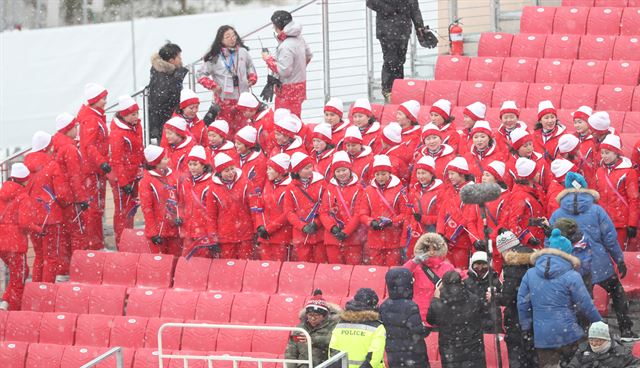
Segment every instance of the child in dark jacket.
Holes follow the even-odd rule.
[[[628,348],[622,345],[611,337],[608,325],[601,321],[591,324],[589,330],[588,341],[579,345],[578,349],[566,368],[588,368],[603,367],[630,368],[640,366],[640,360],[636,359]]]

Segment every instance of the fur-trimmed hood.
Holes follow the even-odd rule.
[[[339,305],[327,302],[328,303],[326,303],[329,309],[329,313],[327,317],[327,319],[332,319],[336,321],[339,319],[340,315],[343,311],[341,307]],[[303,324],[306,320],[306,308],[302,308],[299,313],[299,318]]]
[[[434,247],[437,250],[434,256],[437,257],[445,257],[447,253],[447,246],[445,241],[442,236],[436,233],[426,233],[421,236],[418,240],[414,248],[414,255],[421,255],[427,253],[427,249],[430,247]]]
[[[571,193],[584,193],[589,194],[594,198],[594,202],[597,202],[600,198],[600,196],[598,192],[592,189],[580,189],[569,188],[562,190],[556,197],[556,201],[561,204],[561,200],[566,196]]]
[[[535,265],[539,258],[545,255],[551,255],[560,257],[567,261],[572,265],[575,270],[579,269],[581,264],[580,259],[576,257],[561,251],[557,249],[551,248],[545,248],[531,254],[530,259],[531,264]]]
[[[511,266],[519,266],[528,265],[532,264],[531,257],[534,253],[533,251],[529,252],[515,251],[509,251],[504,254],[504,264]],[[530,247],[526,249],[531,249]]]
[[[357,323],[378,321],[380,318],[379,312],[370,310],[360,311],[344,310],[340,315],[340,319],[344,322],[350,322]]]
[[[559,203],[561,208],[569,213],[576,215],[587,212],[600,197],[597,191],[590,189],[577,189],[569,188],[560,192],[556,198],[557,202]]]
[[[158,72],[162,73],[171,74],[176,70],[176,66],[162,59],[158,53],[154,53],[151,58],[151,64],[154,69]]]

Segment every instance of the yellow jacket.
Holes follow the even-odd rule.
[[[329,355],[332,350],[348,353],[349,368],[358,368],[365,360],[368,353],[372,354],[370,363],[373,368],[384,368],[385,366],[383,359],[385,349],[386,335],[385,328],[379,320],[379,313],[371,310],[365,311],[344,311],[341,316],[341,320],[336,326],[333,331],[329,347]]]

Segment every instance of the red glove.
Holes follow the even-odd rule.
[[[218,88],[218,86],[215,81],[207,77],[201,77],[198,81],[202,86],[209,90],[214,90],[214,89]]]
[[[252,73],[248,75],[248,84],[252,86],[256,84],[258,79],[257,75],[254,73]]]

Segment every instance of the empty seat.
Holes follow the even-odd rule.
[[[65,345],[49,344],[29,344],[25,368],[35,368],[48,367],[59,368],[61,363],[65,348]]]
[[[55,299],[57,292],[57,284],[48,283],[30,282],[25,284],[25,288],[23,294],[21,306],[22,310],[36,311],[41,312],[53,312],[55,308]]]
[[[440,80],[467,80],[468,70],[470,59],[464,56],[454,56],[440,55],[437,60],[435,70],[435,79]]]
[[[636,87],[633,94],[632,103],[632,111],[640,111],[640,87]]]
[[[573,113],[576,109],[567,109],[561,108],[563,109],[557,109],[557,118],[567,129],[566,131],[569,133],[573,133],[575,132],[575,128],[573,124]],[[563,91],[564,93],[564,88]]]
[[[236,292],[242,289],[243,276],[246,265],[246,260],[233,260],[213,259],[209,273],[208,286],[208,290],[215,291],[227,291]]]
[[[287,331],[280,331],[258,330],[253,333],[251,345],[251,351],[256,352],[260,352],[276,354],[282,354],[286,349],[290,333]]]
[[[76,323],[75,345],[86,346],[109,347],[109,339],[114,317],[107,315],[100,315],[82,314],[78,316]]]
[[[255,261],[249,260],[247,263],[244,274],[242,292],[256,292],[268,294],[272,294],[277,291],[278,281],[278,277],[280,272],[281,262],[273,261]]]
[[[150,253],[149,241],[144,234],[144,230],[140,229],[124,229],[121,234],[120,241],[117,245],[118,251],[122,252],[141,253]]]
[[[58,289],[56,297],[55,312],[85,313],[88,313],[89,301],[92,287],[99,287],[99,285],[84,285],[68,283],[58,284]]]
[[[113,320],[109,340],[109,346],[122,346],[136,349],[144,347],[144,340],[146,328],[148,322],[148,318],[141,317],[117,316],[112,318]]]
[[[70,263],[70,281],[72,282],[94,284],[100,284],[102,280],[104,262],[106,257],[106,253],[92,250],[76,250],[73,254]]]
[[[512,43],[510,57],[523,57],[542,58],[544,54],[546,36],[542,34],[526,34],[523,33],[514,35],[513,41]]]
[[[62,357],[60,367],[63,368],[76,368],[81,366],[87,363],[92,360],[103,352],[103,349],[96,347],[67,346],[66,346]]]
[[[460,89],[458,97],[458,106],[466,106],[477,101],[484,103],[486,105],[491,105],[492,92],[494,84],[493,82],[482,82],[466,81],[461,83]]]
[[[581,37],[579,52],[579,58],[582,59],[608,60],[612,58],[614,45],[616,40],[616,36],[602,36],[586,35]]]
[[[29,311],[11,311],[7,317],[4,337],[6,341],[20,341],[32,343],[36,343],[39,341],[40,325],[41,325],[42,313]]]
[[[637,35],[640,28],[640,8],[630,7],[623,9],[621,20],[620,31],[620,35],[630,36]]]
[[[520,57],[516,58],[507,58],[504,60],[502,72],[502,82],[525,82],[529,83],[535,79],[537,64],[538,59],[532,58],[525,58]]]
[[[140,255],[139,253],[117,252],[107,253],[105,260],[103,271],[103,278],[102,283],[112,285],[135,286],[136,282],[136,270]]]
[[[426,87],[426,80],[400,79],[395,79],[392,88],[391,99],[391,103],[396,104],[400,104],[406,101],[411,100],[416,100],[421,102],[424,95],[424,91]]]
[[[181,344],[181,348],[184,349],[199,351],[215,351],[218,333],[218,329],[208,328],[204,328],[184,327],[182,333]],[[190,320],[184,322],[191,323],[214,323],[216,322]]]
[[[510,56],[512,40],[513,40],[513,35],[508,33],[501,33],[483,32],[480,36],[477,53],[479,57],[508,57]]]
[[[581,36],[577,35],[551,34],[553,35],[547,35],[546,39],[544,55],[545,58],[576,59],[578,58],[578,54]]]
[[[278,281],[278,293],[282,294],[305,295],[311,294],[313,286],[313,279],[317,268],[317,264],[304,262],[283,262],[282,265]]]
[[[594,7],[594,0],[562,0],[561,4],[566,7],[569,6]]]
[[[90,293],[88,309],[88,313],[93,314],[120,315],[124,315],[124,310],[127,288],[123,286],[113,285],[101,285],[103,286],[91,288]]]
[[[552,7],[526,6],[522,10],[522,15],[520,19],[520,33],[552,33],[555,12],[556,8]]]
[[[242,352],[251,351],[251,343],[254,331],[252,330],[241,330],[223,329],[219,329],[218,336],[216,346],[216,351],[238,351]]]
[[[450,101],[452,105],[456,105],[460,86],[460,81],[447,81],[431,80],[427,82],[427,87],[425,91],[425,95],[423,100],[424,104],[431,105],[439,99],[446,99]]]
[[[132,368],[134,361],[135,349],[127,348],[122,348],[123,362],[123,368]],[[102,362],[96,365],[96,368],[112,368],[117,367],[116,356],[112,355],[103,360]],[[108,349],[102,347],[98,349],[100,354],[106,352]]]
[[[535,82],[538,83],[554,83],[565,84],[569,82],[573,60],[561,59],[538,59]]]
[[[350,297],[354,296],[358,289],[365,287],[373,289],[381,298],[385,293],[385,276],[388,270],[388,267],[364,265],[355,265],[351,275],[349,290],[349,295]]]
[[[41,320],[39,342],[42,343],[48,343],[66,345],[73,345],[74,343],[75,330],[76,326],[77,314],[71,313],[44,313]]]
[[[199,297],[196,307],[195,316],[195,320],[203,320],[212,321],[215,323],[228,323],[231,315],[231,309],[233,304],[234,294],[223,292],[202,292]]]
[[[612,59],[616,60],[640,60],[640,38],[637,36],[618,36],[615,42]]]
[[[562,92],[561,102],[560,106],[564,109],[574,109],[574,110],[583,105],[590,106],[595,106],[598,88],[598,85],[592,84],[585,85],[583,84],[572,84],[568,85],[565,85]]]
[[[571,72],[570,84],[594,84],[599,85],[603,83],[604,75],[607,62],[600,60],[574,60]]]
[[[599,8],[592,8],[589,12],[587,23],[587,34],[600,35],[618,35],[620,32],[620,26],[623,9],[619,7],[612,7],[610,6]]]
[[[391,104],[387,104],[379,121],[384,125],[396,120],[396,114],[399,105]],[[247,276],[245,271],[245,281]]]
[[[586,33],[586,28],[588,16],[590,8],[573,6],[574,7],[560,7],[556,9],[553,27],[553,32],[557,34],[577,34],[581,35]]]
[[[625,118],[624,116],[623,124],[622,133],[633,133],[640,132],[640,111],[630,111],[625,113]]]
[[[511,100],[515,101],[518,106],[526,106],[526,98],[529,85],[528,83],[509,82],[497,82],[494,87],[491,106],[496,107],[500,107],[504,101]]]
[[[631,6],[633,5],[628,5],[628,0],[595,0],[594,2],[594,6],[597,7],[624,7]],[[630,0],[629,2],[633,2],[635,0]]]
[[[500,57],[477,57],[470,60],[468,75],[468,80],[473,81],[479,80],[480,81],[500,81],[501,79],[503,65],[504,59]]]
[[[622,146],[623,154],[628,157],[632,156],[632,153],[639,152],[635,154],[640,154],[640,148],[633,147],[640,139],[640,134],[636,133],[624,133],[620,135]]]
[[[372,112],[375,118],[379,120],[381,117],[383,113],[384,107],[386,105],[372,103],[371,106]]]
[[[175,269],[174,278],[174,283],[173,287],[177,289],[184,289],[194,291],[202,291],[207,290],[207,285],[210,267],[211,267],[211,259],[199,257],[193,257],[188,260],[183,257],[179,258]]]
[[[151,317],[159,317],[163,299],[166,291],[161,289],[154,290],[148,289],[130,288],[128,291],[128,299],[126,309],[126,315],[130,316]]]
[[[0,365],[4,368],[24,368],[26,360],[27,352],[29,344],[28,343],[12,341],[4,341],[0,343]]]
[[[182,323],[183,319],[169,318],[149,318],[145,332],[145,348],[158,348],[158,333],[161,326],[166,323]],[[163,349],[169,349],[174,350],[180,348],[180,344],[182,332],[182,328],[176,327],[165,327],[162,333],[162,345]]]
[[[271,324],[293,326],[297,325],[299,321],[299,312],[304,306],[305,298],[300,296],[275,294],[270,296],[266,314],[266,324],[271,325]]]
[[[137,270],[137,276],[136,285],[140,287],[165,288],[170,288],[173,274],[174,258],[172,255],[160,254],[141,254],[139,260]]]
[[[158,353],[157,349],[146,348],[136,350],[134,359],[133,368],[156,368],[159,366],[159,362]],[[170,363],[170,358],[163,358],[163,366],[168,366]],[[163,349],[163,354],[168,354],[172,353],[172,351]]]
[[[234,299],[231,311],[230,322],[233,323],[261,324],[265,323],[266,316],[266,312],[269,296],[265,294],[251,293],[253,294],[237,293],[234,297]]]
[[[431,121],[430,114],[431,105],[426,105],[422,104],[418,115],[418,119],[419,123],[423,125]]]
[[[608,112],[610,116],[611,122],[611,128],[613,128],[615,132],[619,132],[622,131],[623,127],[624,119],[626,112],[622,111],[618,111],[610,110],[606,112]]]
[[[550,100],[556,107],[560,106],[562,90],[563,85],[559,84],[545,84],[531,83],[529,87],[527,96],[526,107],[533,108],[537,108],[540,101],[546,100]]]
[[[208,366],[206,360],[187,359],[188,367],[191,368],[207,368]],[[185,368],[185,359],[179,358],[172,358],[168,365],[163,365],[163,367],[174,368]],[[171,353],[177,355],[198,355],[203,356],[208,354],[198,351],[194,351],[186,349],[177,350]],[[219,367],[216,363],[215,368]],[[163,354],[165,353],[163,349]]]
[[[346,297],[349,292],[349,284],[353,267],[352,265],[323,264],[319,264],[316,273],[314,280],[314,289],[321,289],[325,296]]]
[[[597,100],[595,108],[598,110],[608,110],[627,111],[631,110],[633,93],[633,86],[613,85],[601,85],[598,90]]]
[[[627,61],[611,60],[607,62],[604,77],[604,84],[619,84],[637,86],[640,79],[640,62],[634,61]]]
[[[160,316],[164,318],[195,319],[195,310],[200,292],[183,290],[168,289],[165,293],[162,304]]]

